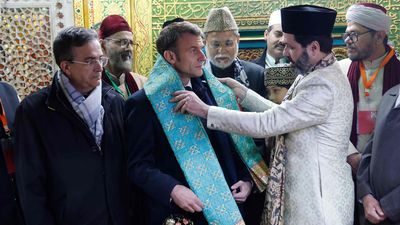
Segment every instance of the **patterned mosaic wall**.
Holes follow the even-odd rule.
[[[39,88],[48,85],[51,78],[49,75],[53,70],[53,64],[51,45],[51,35],[49,19],[49,8],[1,8],[0,12],[2,16],[1,30],[6,30],[9,32],[0,32],[0,79],[7,82],[11,83],[19,92],[23,96],[35,91]]]
[[[52,54],[52,47],[53,33],[65,26],[64,20],[63,5],[61,1],[12,1],[10,0],[5,3],[1,4],[0,13],[0,80],[5,81],[13,85],[17,90],[21,98],[39,89],[48,85],[51,81],[53,72],[56,67]]]
[[[277,9],[292,5],[307,4],[311,4],[333,8],[339,12],[336,21],[336,26],[345,26],[345,12],[349,6],[360,1],[358,0],[336,1],[314,0],[287,0],[277,1],[255,0],[228,0],[224,1],[214,0],[195,1],[181,0],[177,1],[161,0],[153,0],[152,17],[152,22],[153,40],[155,39],[160,30],[162,24],[165,20],[177,17],[182,17],[196,23],[202,27],[209,10],[214,7],[220,7],[225,6],[229,7],[237,23],[241,30],[264,30],[267,26],[270,13]],[[383,5],[389,10],[389,14],[392,18],[392,22],[390,39],[394,42],[395,46],[400,47],[399,31],[400,17],[400,0],[365,0],[362,2],[371,2]]]

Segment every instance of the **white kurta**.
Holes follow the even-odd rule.
[[[354,190],[350,167],[346,161],[352,118],[353,107],[352,92],[347,78],[341,71],[337,62],[332,65],[315,71],[302,78],[297,85],[287,93],[294,92],[291,100],[284,101],[281,105],[274,105],[260,98],[253,92],[249,90],[241,106],[254,111],[271,108],[263,112],[238,112],[216,107],[211,107],[208,113],[207,123],[209,128],[256,137],[267,137],[287,133],[286,144],[288,150],[287,155],[285,194],[285,205],[284,220],[286,225],[353,225]]]
[[[364,87],[361,76],[358,82],[359,97],[358,108],[357,112],[360,111],[370,111],[377,112],[382,96],[384,67],[379,72],[369,92],[369,97],[366,97],[364,93],[365,88]],[[378,69],[380,64],[383,60],[386,57],[387,53],[382,56],[372,61],[363,61],[366,70],[366,74],[367,80],[371,79],[374,72]],[[363,153],[365,146],[372,136],[372,131],[371,133],[361,134],[357,134],[357,148],[360,153]],[[351,63],[351,59],[344,59],[339,62],[341,68],[345,74],[347,74]],[[356,122],[359,124],[359,121]]]

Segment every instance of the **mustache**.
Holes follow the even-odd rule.
[[[285,46],[286,45],[281,42],[278,42],[275,46],[275,48],[284,48]]]
[[[120,53],[121,57],[126,58],[127,57],[132,58],[132,52],[130,51],[124,51],[126,52],[122,52],[121,55]]]
[[[222,54],[218,54],[214,56],[214,59],[219,58],[231,58],[231,56],[230,55]]]

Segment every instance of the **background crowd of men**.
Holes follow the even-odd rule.
[[[388,44],[391,19],[384,7],[370,3],[357,3],[349,8],[346,14],[347,26],[343,39],[348,50],[348,59],[337,61],[332,51],[332,32],[337,12],[332,9],[310,5],[291,6],[272,12],[265,34],[266,47],[261,57],[251,62],[238,59],[240,35],[235,19],[227,7],[210,9],[203,28],[179,18],[165,23],[156,41],[158,55],[153,69],[147,77],[132,72],[134,35],[127,21],[122,16],[110,15],[103,20],[98,31],[77,27],[68,27],[58,33],[53,43],[53,54],[58,67],[51,85],[25,98],[21,103],[14,88],[0,81],[0,133],[2,154],[0,158],[0,225],[76,225],[177,224],[180,217],[197,224],[259,224],[272,225],[325,224],[329,225],[378,224],[400,224],[400,187],[398,142],[400,122],[400,64],[393,47]]]

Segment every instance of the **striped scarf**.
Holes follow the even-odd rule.
[[[101,90],[102,86],[101,83],[91,92],[89,96],[85,98],[70,82],[68,78],[60,71],[56,75],[61,86],[68,100],[71,104],[75,112],[84,120],[93,136],[98,146],[100,146],[102,138],[103,132],[103,124],[104,110],[101,104],[102,95]]]

